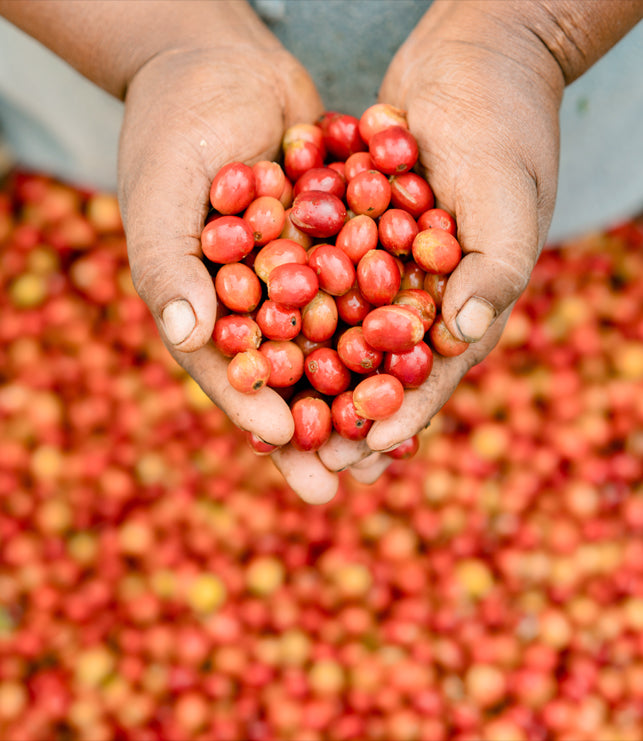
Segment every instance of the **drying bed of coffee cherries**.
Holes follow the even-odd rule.
[[[116,203],[111,196],[82,192],[42,176],[15,172],[0,193],[0,737],[9,741],[218,740],[547,741],[640,741],[643,730],[643,224],[635,222],[544,252],[496,350],[468,375],[426,433],[414,459],[394,462],[375,484],[367,486],[343,477],[337,497],[324,506],[305,505],[285,486],[268,458],[254,456],[245,440],[170,358],[145,307],[132,288]]]

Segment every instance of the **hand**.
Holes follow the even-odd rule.
[[[555,202],[558,155],[558,111],[564,85],[562,70],[538,38],[513,18],[485,13],[484,4],[454,2],[433,5],[392,62],[381,89],[380,98],[407,111],[409,126],[419,142],[420,160],[440,206],[455,214],[464,257],[449,279],[442,308],[444,319],[452,334],[471,343],[468,351],[452,359],[436,356],[432,375],[421,388],[406,393],[403,407],[390,419],[374,424],[367,439],[370,450],[384,450],[422,430],[450,396],[465,373],[488,354],[498,340],[512,307],[526,286],[545,241]]]
[[[268,387],[252,397],[237,392],[227,381],[227,360],[211,342],[217,302],[212,279],[202,260],[199,236],[207,213],[209,188],[214,175],[223,164],[236,159],[248,163],[277,156],[285,128],[294,123],[315,120],[322,111],[321,101],[307,73],[267,32],[265,45],[169,51],[154,57],[139,70],[128,88],[119,162],[119,195],[127,235],[129,258],[134,284],[152,313],[167,349],[233,422],[275,445],[285,445],[293,433],[293,421],[288,407],[278,394]],[[292,487],[300,491],[302,476],[310,490],[309,471],[304,470],[303,462],[289,468],[287,477]]]

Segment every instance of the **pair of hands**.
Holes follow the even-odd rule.
[[[337,492],[338,471],[348,468],[354,477],[367,484],[376,480],[391,460],[383,452],[422,430],[454,391],[462,376],[496,345],[513,304],[525,287],[545,240],[554,206],[558,159],[558,111],[564,85],[562,72],[550,53],[523,29],[509,27],[494,36],[478,37],[456,2],[454,8],[432,7],[393,60],[381,86],[380,99],[405,110],[420,148],[420,161],[440,206],[455,214],[464,257],[448,281],[442,311],[450,332],[472,343],[464,354],[449,359],[436,356],[431,376],[421,388],[407,392],[402,408],[390,418],[374,424],[365,443],[351,443],[336,435],[317,453],[301,453],[287,445],[294,427],[288,407],[277,393],[267,388],[251,398],[237,392],[227,383],[226,360],[211,342],[216,305],[213,282],[202,261],[199,237],[207,210],[210,183],[220,166],[235,159],[249,163],[277,157],[284,129],[297,122],[315,122],[324,106],[307,72],[266,30],[266,43],[173,50],[156,55],[139,69],[128,88],[119,162],[119,194],[128,239],[130,264],[135,287],[149,306],[168,350],[234,423],[281,447],[272,458],[290,486],[307,502],[325,502]]]

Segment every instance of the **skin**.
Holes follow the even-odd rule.
[[[207,210],[209,186],[219,167],[233,159],[251,163],[276,157],[284,130],[294,123],[316,121],[324,106],[306,70],[286,51],[243,0],[161,2],[122,0],[49,0],[45,3],[0,0],[0,13],[60,55],[91,80],[126,103],[119,158],[119,196],[127,237],[130,265],[135,286],[152,313],[168,350],[213,400],[238,425],[281,447],[272,458],[292,488],[311,504],[329,501],[338,489],[337,471],[349,468],[358,480],[370,484],[391,462],[382,453],[424,428],[453,392],[464,373],[488,354],[499,338],[513,304],[524,289],[546,238],[555,200],[558,153],[558,115],[563,89],[617,42],[643,16],[643,0],[601,0],[601,4],[557,0],[437,0],[396,55],[382,84],[380,99],[404,109],[420,148],[420,161],[442,207],[455,214],[465,257],[448,282],[442,311],[451,333],[472,343],[463,355],[448,359],[436,357],[431,376],[421,388],[407,392],[400,412],[372,427],[366,442],[354,443],[333,437],[318,453],[301,453],[286,445],[294,429],[288,406],[269,388],[249,399],[231,388],[226,378],[227,361],[210,342],[217,304],[211,280],[201,260],[199,237]],[[166,323],[182,308],[178,331]],[[462,309],[472,296],[478,299],[473,309]]]

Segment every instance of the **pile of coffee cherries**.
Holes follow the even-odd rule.
[[[387,418],[401,407],[405,389],[420,387],[431,374],[434,351],[446,356],[461,354],[469,346],[450,333],[439,313],[447,278],[462,258],[453,216],[436,206],[432,188],[417,170],[418,146],[402,111],[387,104],[374,104],[358,117],[327,111],[316,124],[291,125],[283,137],[283,165],[266,159],[251,166],[234,161],[219,169],[209,192],[212,208],[201,236],[203,254],[213,274],[219,309],[213,337],[220,351],[230,358],[228,379],[236,390],[253,395],[266,385],[279,391],[289,401],[296,426],[291,445],[300,450],[314,451],[326,442],[333,429],[349,440],[364,439],[374,421]],[[415,439],[400,447],[395,455],[411,455],[418,447]],[[271,448],[254,441],[259,453]]]

